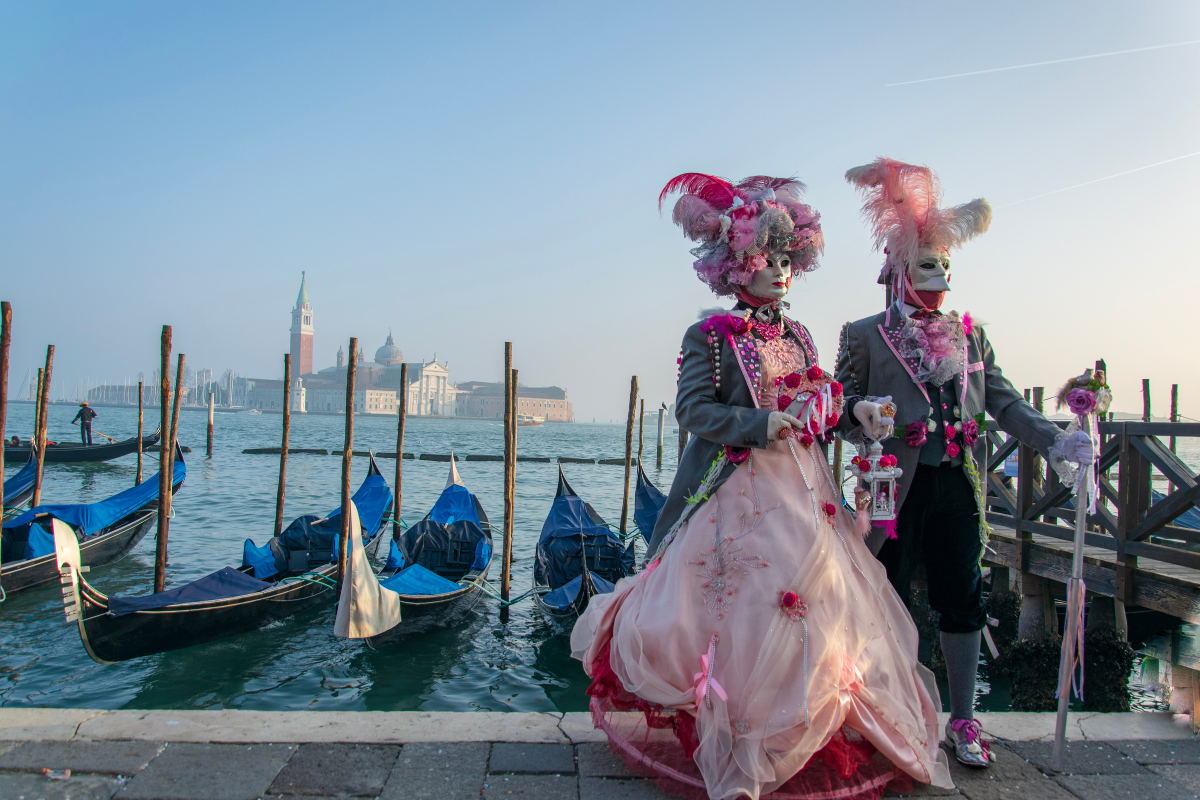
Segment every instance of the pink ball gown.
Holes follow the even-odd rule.
[[[656,779],[665,791],[699,798],[876,798],[894,781],[952,787],[939,739],[936,713],[940,706],[932,678],[917,661],[918,631],[858,532],[818,446],[791,437],[754,450],[694,512],[642,573],[619,582],[614,592],[594,597],[572,632],[571,649],[593,679],[591,706],[594,720],[632,769]],[[775,409],[785,375],[807,372],[803,351],[781,337],[761,345],[761,408]],[[824,375],[797,388],[815,393],[831,379]]]

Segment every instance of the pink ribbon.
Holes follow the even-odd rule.
[[[710,642],[709,652],[701,656],[701,662],[702,672],[694,674],[694,686],[697,710],[699,710],[703,701],[708,697],[708,691],[710,687],[724,702],[728,700],[727,694],[712,674],[715,658],[715,649],[719,638],[718,634],[714,633]],[[708,698],[710,707],[712,698]]]

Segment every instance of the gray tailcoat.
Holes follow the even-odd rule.
[[[883,451],[896,456],[903,473],[900,480],[897,509],[903,505],[918,464],[920,448],[907,446],[903,437],[907,423],[928,418],[932,409],[925,387],[914,379],[917,364],[906,363],[884,336],[899,330],[904,319],[899,307],[892,305],[889,326],[886,312],[844,325],[837,366],[837,380],[843,384],[846,395],[881,397],[891,395],[896,408],[894,437],[884,442]],[[994,352],[981,325],[974,325],[967,339],[968,354],[963,372],[953,378],[955,396],[959,399],[962,419],[969,419],[985,411],[1002,430],[1046,455],[1060,429],[1032,407],[1004,376],[996,361]],[[981,434],[974,450],[974,459],[982,475],[985,470],[986,440]],[[876,552],[883,538],[872,537],[872,550]],[[844,419],[838,428],[845,429]]]
[[[769,414],[776,409],[758,408],[755,399],[758,387],[757,363],[750,357],[742,357],[753,386],[748,383],[733,349],[727,339],[716,337],[720,342],[719,388],[714,381],[714,365],[710,353],[707,334],[699,321],[688,329],[683,340],[676,404],[677,423],[692,434],[682,456],[666,502],[656,524],[647,552],[653,557],[667,533],[688,507],[686,500],[696,494],[713,462],[721,455],[724,446],[739,448],[766,448]],[[809,366],[816,364],[816,351],[806,328],[793,320],[785,319],[786,335],[798,342],[805,353]],[[732,474],[737,465],[727,462],[713,491]]]

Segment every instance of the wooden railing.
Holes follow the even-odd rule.
[[[1200,544],[1200,531],[1171,524],[1191,508],[1200,508],[1200,479],[1159,437],[1200,437],[1200,423],[1163,422],[1101,422],[1100,487],[1102,501],[1094,515],[1089,515],[1086,545],[1114,553],[1115,579],[1112,595],[1127,604],[1133,604],[1139,557],[1200,571],[1200,550],[1188,546]],[[1035,450],[989,430],[987,469],[987,517],[990,524],[1014,529],[1016,542],[1013,563],[1004,564],[1023,572],[1030,571],[1033,533],[1071,542],[1074,534],[1075,509],[1070,487],[1061,485],[1052,469],[1037,470]],[[1152,474],[1155,469],[1165,477],[1173,489],[1157,502],[1152,501]],[[1003,476],[1003,463],[1016,450],[1019,475],[1014,479]],[[1191,583],[1200,588],[1199,572]],[[1115,466],[1117,473],[1115,482],[1111,473]]]

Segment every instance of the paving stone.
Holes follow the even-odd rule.
[[[1080,741],[1065,742],[1062,773],[1072,775],[1107,775],[1145,773],[1146,769],[1104,742]],[[1006,742],[1005,746],[1046,773],[1052,772],[1053,742],[1047,741],[1031,742]]]
[[[401,747],[394,745],[342,744],[330,743],[311,743],[300,746],[274,780],[268,791],[273,794],[313,796],[325,795],[376,796],[380,793],[395,763]]]
[[[1039,778],[1028,781],[973,781],[960,787],[962,795],[970,800],[1077,800],[1074,796],[1052,780],[1041,775]]]
[[[1056,777],[1056,781],[1065,787],[1080,800],[1174,800],[1192,800],[1194,795],[1178,785],[1147,770],[1142,774],[1104,775],[1074,775]]]
[[[0,755],[1,755],[11,750],[19,744],[18,742],[8,741],[0,741]]]
[[[483,800],[514,800],[518,798],[524,798],[540,800],[578,800],[579,796],[576,777],[572,776],[550,775],[490,775],[482,794]]]
[[[169,745],[143,770],[132,778],[116,796],[122,800],[254,800],[262,796],[296,749],[282,744],[263,744],[249,745],[176,743]]]
[[[1120,740],[1107,742],[1112,746],[1141,764],[1200,764],[1200,739],[1170,741]]]
[[[583,777],[608,778],[639,778],[640,776],[627,769],[623,758],[612,751],[608,744],[594,743],[585,743],[577,746],[579,775]]]
[[[20,770],[40,772],[44,768],[57,770],[68,769],[78,773],[106,774],[131,776],[143,769],[163,748],[165,744],[152,742],[33,741],[23,743],[8,752],[0,754],[0,769]]]
[[[115,779],[92,775],[73,776],[66,780],[52,781],[39,774],[25,773],[21,774],[9,773],[0,775],[0,800],[109,800],[122,783]]]
[[[380,796],[380,800],[479,800],[481,788],[486,781],[486,774],[489,746],[486,742],[466,743],[432,743],[404,744]]]
[[[886,797],[938,797],[959,795],[958,789],[946,789],[913,781],[911,790],[901,793],[891,786],[886,787],[883,796]]]
[[[989,767],[981,769],[962,765],[943,745],[943,751],[947,753],[952,780],[960,787],[969,783],[998,781],[1007,782],[1016,782],[1037,780],[1046,781],[1045,776],[1033,765],[1000,742],[991,742],[991,748],[994,758]]]
[[[497,743],[493,745],[489,766],[490,773],[563,774],[575,774],[576,768],[572,745],[508,743]]]
[[[653,781],[648,779],[618,779],[581,777],[579,783],[579,800],[660,800],[665,796]]]
[[[1200,796],[1200,765],[1190,764],[1192,765],[1152,765],[1148,767],[1149,770],[1178,785],[1195,795]]]

